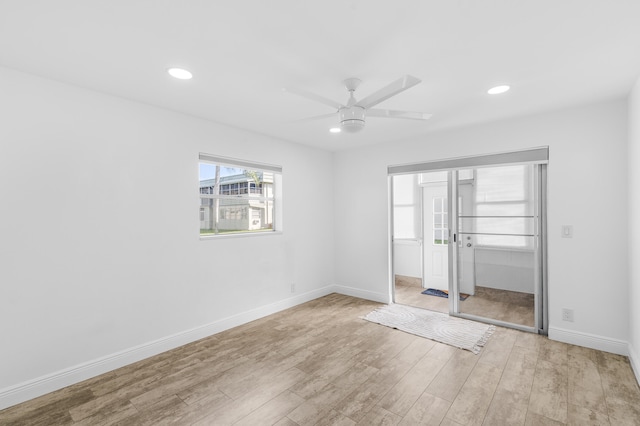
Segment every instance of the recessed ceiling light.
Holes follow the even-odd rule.
[[[341,129],[337,127],[333,127],[335,128],[330,128],[329,132],[330,131],[332,133],[340,133],[341,131]]]
[[[499,85],[501,86],[496,86],[492,88],[487,91],[488,94],[500,94],[506,92],[510,89],[510,86],[506,85]]]
[[[193,74],[189,71],[185,69],[179,68],[170,68],[166,70],[170,75],[176,78],[181,79],[191,79]]]

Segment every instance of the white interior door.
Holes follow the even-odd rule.
[[[447,186],[446,182],[429,184],[423,187],[423,226],[424,234],[423,247],[424,257],[423,266],[424,270],[423,275],[423,287],[444,290],[449,290],[448,277],[448,231],[447,227],[448,219]]]

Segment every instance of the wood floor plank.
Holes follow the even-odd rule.
[[[503,372],[488,410],[483,425],[490,426],[502,424],[515,425],[524,425],[526,421],[526,416],[533,382],[538,356],[537,350],[533,352],[521,346],[514,346]]]
[[[487,363],[501,369],[505,366],[514,346],[518,334],[516,331],[500,327],[497,327],[495,332],[491,337],[480,355],[478,362],[483,363]]]
[[[397,425],[402,419],[402,417],[390,412],[379,406],[375,406],[356,424],[366,426],[389,425]]]
[[[106,404],[99,406],[94,406],[89,410],[82,406],[68,410],[75,424],[85,424],[89,425],[98,424],[112,424],[118,421],[137,414],[138,410],[128,399],[115,399],[107,401],[105,399]]]
[[[319,421],[313,426],[353,426],[357,423],[343,415],[335,410],[331,410]],[[294,426],[297,426],[298,423],[292,422]]]
[[[186,406],[186,404],[176,396],[173,395],[156,402],[143,411],[139,411],[134,415],[123,420],[117,423],[145,426],[168,424],[174,423],[174,418],[182,412]]]
[[[268,402],[252,412],[247,416],[234,424],[237,426],[270,426],[276,423],[304,402],[304,399],[289,391],[285,391]]]
[[[234,399],[237,399],[246,394],[257,387],[266,386],[282,373],[293,368],[301,362],[313,356],[313,352],[306,350],[297,353],[290,356],[276,359],[276,360],[258,363],[258,367],[250,369],[250,372],[243,372],[239,375],[235,375],[231,379],[218,382],[218,388],[224,393]]]
[[[529,406],[529,412],[563,423],[567,423],[568,403],[568,373],[566,365],[558,364],[545,360],[539,359],[537,365],[533,383]]]
[[[309,425],[314,425],[332,411],[337,402],[343,399],[352,389],[337,388],[334,384],[329,383],[286,416],[302,426]]]
[[[438,343],[420,360],[409,371],[398,383],[391,388],[378,404],[381,407],[401,416],[406,415],[409,410],[423,393],[427,387],[453,355],[456,350],[450,346]]]
[[[451,402],[437,397],[426,392],[424,392],[413,405],[400,423],[401,426],[421,425],[436,426],[442,424],[446,414],[451,406]]]
[[[639,401],[631,402],[627,400],[622,400],[610,397],[607,398],[608,413],[611,425],[619,425],[623,426],[640,425],[640,405]]]
[[[386,365],[369,379],[355,389],[347,396],[336,405],[335,409],[355,421],[360,421],[373,406],[397,383],[403,378],[412,367],[409,363],[394,362]]]
[[[331,383],[339,388],[348,389],[352,389],[360,385],[368,380],[380,370],[363,363],[357,362],[341,374],[332,379]],[[322,375],[323,378],[331,379],[332,376]]]
[[[489,364],[478,362],[473,369],[468,378],[460,390],[447,413],[446,417],[459,423],[465,425],[481,425],[494,395],[502,374],[502,370]]]
[[[597,364],[606,398],[610,398],[630,402],[637,401],[640,396],[640,390],[634,376],[627,358],[619,355],[611,354],[602,352],[598,352],[597,357]]]
[[[527,415],[525,426],[563,426],[566,424],[546,417],[532,412],[528,412]]]
[[[420,338],[415,338],[409,345],[399,352],[396,356],[391,362],[397,362],[395,361],[403,362],[411,364],[415,364],[435,346],[437,342],[428,339]]]
[[[608,414],[593,410],[588,407],[572,404],[570,403],[568,407],[568,425],[591,426],[610,426],[610,423]]]
[[[577,407],[581,407],[607,415],[607,407],[601,378],[595,361],[589,357],[579,354],[570,354],[568,362],[568,402]]]
[[[202,426],[209,425],[230,425],[242,419],[304,378],[306,374],[295,368],[291,369],[275,377],[273,381],[267,385],[255,389],[224,406],[193,424]]]
[[[434,379],[430,383],[426,390],[428,393],[449,401],[453,402],[473,369],[478,361],[478,357],[472,353],[467,351],[455,351],[452,356]]]
[[[174,412],[172,416],[169,420],[170,424],[181,425],[190,425],[218,411],[232,402],[230,398],[219,391],[214,391],[190,404],[187,404]]]

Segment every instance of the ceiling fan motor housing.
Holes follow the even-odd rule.
[[[354,133],[363,129],[365,125],[365,108],[355,105],[348,107],[343,107],[339,109],[340,119],[340,126],[342,131]]]

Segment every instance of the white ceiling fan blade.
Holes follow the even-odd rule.
[[[285,88],[284,90],[286,91],[314,101],[327,105],[336,109],[337,110],[344,106],[339,103],[332,100],[302,89],[294,88]]]
[[[293,123],[301,123],[315,121],[328,118],[337,118],[337,112],[332,113],[320,115],[294,120],[293,119]]]
[[[414,76],[406,75],[363,99],[356,103],[356,105],[361,106],[367,109],[376,105],[391,97],[420,83],[422,81]]]
[[[367,109],[367,115],[370,116],[378,117],[399,118],[404,119],[423,120],[427,120],[431,118],[432,114],[420,112],[399,111],[395,110],[375,109]]]

